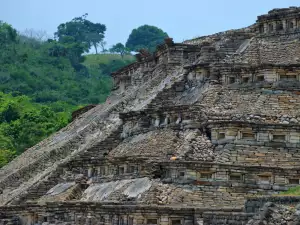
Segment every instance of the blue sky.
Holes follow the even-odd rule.
[[[183,1],[177,0],[78,0],[2,0],[0,11],[0,19],[13,25],[17,30],[21,31],[32,28],[36,30],[43,30],[52,35],[56,30],[57,26],[61,23],[68,21],[77,16],[81,16],[85,13],[89,14],[88,19],[94,22],[99,22],[107,25],[106,40],[109,46],[118,42],[125,43],[132,29],[145,24],[157,26],[165,31],[178,42],[198,36],[206,35],[230,29],[234,29],[244,27],[253,24],[256,20],[257,16],[265,13],[274,8],[280,8],[292,6],[300,6],[299,0],[185,0]]]

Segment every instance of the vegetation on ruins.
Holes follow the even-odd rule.
[[[156,48],[156,46],[162,43],[167,36],[168,38],[168,34],[161,29],[154,26],[144,25],[132,30],[126,43],[126,47],[133,51],[137,51],[141,49],[146,49],[152,52],[154,52]]]
[[[295,186],[297,187],[292,187],[290,188],[286,191],[280,193],[279,196],[300,196],[300,186]]]

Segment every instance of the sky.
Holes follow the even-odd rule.
[[[146,0],[41,0],[0,0],[0,20],[8,23],[21,32],[27,29],[41,30],[45,31],[52,36],[57,29],[57,25],[71,20],[88,12],[88,19],[93,22],[98,22],[106,25],[107,29],[104,39],[108,42],[108,47],[119,42],[125,44],[129,35],[133,29],[145,24],[156,26],[168,33],[169,37],[173,38],[175,42],[179,42],[196,37],[215,33],[231,29],[235,29],[245,27],[255,23],[257,16],[263,14],[274,8],[284,8],[292,6],[300,6],[300,0]]]

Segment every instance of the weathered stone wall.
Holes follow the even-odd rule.
[[[84,107],[77,110],[73,112],[72,113],[72,121],[79,117],[81,115],[93,108],[97,106],[95,105],[88,105]]]
[[[267,88],[274,87],[288,89],[288,88],[296,90],[300,87],[300,71],[298,66],[286,68],[282,67],[267,66],[254,68],[249,67],[233,68],[229,66],[223,66],[220,70],[222,77],[222,82],[224,85],[229,84],[236,84],[250,85],[258,87],[263,87]]]
[[[258,117],[252,118],[255,116],[268,116],[275,119],[267,121],[271,123],[279,123],[284,121],[284,118],[298,118],[300,107],[300,96],[298,91],[290,91],[261,89],[236,87],[223,87],[218,85],[208,88],[203,94],[203,98],[195,104],[201,105],[207,108],[211,114],[215,112],[225,116],[227,113],[233,115],[237,118],[247,115],[249,119],[259,119]]]
[[[117,204],[105,205],[98,203],[81,203],[76,202],[72,203],[62,203],[59,209],[55,203],[47,203],[47,205],[33,205],[28,204],[22,207],[11,207],[3,208],[3,213],[4,211],[8,220],[12,220],[13,215],[17,212],[21,212],[20,217],[15,219],[21,222],[15,224],[22,224],[27,225],[40,222],[47,222],[50,224],[58,224],[64,222],[67,224],[94,224],[92,225],[101,224],[122,224],[135,225],[142,224],[173,225],[183,224],[182,225],[200,224],[203,222],[202,215],[205,210],[204,208],[174,207],[167,207],[163,206],[157,207],[148,206],[122,205]],[[225,211],[237,211],[235,208],[229,208]],[[220,208],[212,208],[211,211],[218,211]],[[4,216],[0,214],[0,221],[4,220]]]
[[[300,146],[300,126],[295,124],[296,125],[284,124],[260,124],[262,125],[247,123],[240,122],[239,125],[237,121],[227,125],[223,124],[210,124],[212,135],[212,143],[216,144],[220,144],[233,143],[237,145],[253,145],[257,146],[278,147],[296,148]]]
[[[259,211],[264,205],[264,204],[268,202],[272,202],[276,204],[287,205],[295,206],[296,205],[300,203],[300,197],[298,196],[262,196],[260,197],[252,197],[247,200],[245,204],[245,212],[250,213],[255,213]]]
[[[247,213],[233,212],[207,212],[203,214],[203,224],[206,225],[244,225],[255,215],[253,214]]]
[[[289,187],[295,186],[299,184],[299,173],[294,168],[286,168],[255,166],[246,166],[240,162],[240,165],[234,165],[218,164],[210,162],[204,162],[200,163],[192,162],[178,162],[163,163],[162,168],[164,172],[164,182],[182,183],[195,185],[218,186],[228,187],[232,186],[239,187],[243,187],[245,191],[252,189],[253,192],[258,192],[264,190],[269,190],[274,192],[286,190]]]
[[[275,9],[268,12],[268,14],[263,15],[259,16],[257,21],[259,28],[259,32],[264,34],[285,33],[292,33],[300,29],[300,19],[299,14],[300,8],[298,7],[289,7],[291,8],[281,9]]]
[[[300,34],[299,32],[287,35],[277,35],[266,37],[256,37],[251,40],[248,47],[243,52],[234,55],[223,60],[224,63],[235,64],[254,65],[252,66],[267,65],[299,65],[299,50],[300,46],[298,41]]]

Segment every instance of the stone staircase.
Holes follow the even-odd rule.
[[[103,157],[103,154],[108,152],[110,150],[117,146],[120,142],[120,134],[122,131],[122,126],[119,126],[117,130],[112,131],[110,135],[105,139],[101,142],[96,144],[91,148],[86,151],[82,152],[77,155],[76,155],[67,162],[68,163],[72,164],[73,161],[91,160],[89,159],[93,158],[99,158]],[[36,200],[46,194],[49,189],[50,189],[63,180],[59,177],[62,172],[58,166],[57,171],[52,172],[50,176],[45,178],[40,182],[35,185],[33,185],[23,197],[22,201],[35,200]],[[14,202],[15,205],[18,202]]]
[[[40,182],[41,187],[48,184],[53,185],[53,183],[48,183],[44,180],[61,165],[75,158],[82,157],[88,148],[90,150],[86,157],[89,157],[94,154],[99,152],[99,148],[104,147],[107,151],[107,144],[110,143],[112,148],[118,145],[116,138],[120,131],[121,126],[121,122],[118,118],[118,113],[126,108],[131,110],[130,103],[133,99],[141,99],[146,106],[150,99],[155,99],[159,92],[163,92],[167,88],[165,84],[166,80],[170,79],[174,76],[178,76],[178,73],[174,73],[170,77],[168,72],[163,77],[161,73],[158,73],[141,86],[131,89],[133,90],[123,97],[110,104],[107,103],[103,106],[96,107],[85,113],[62,130],[35,146],[28,150],[8,165],[4,167],[0,170],[0,188],[3,192],[0,196],[0,205],[6,205],[18,200],[18,196],[26,196],[32,187],[38,187]],[[44,190],[35,196],[28,194],[30,199],[38,197],[46,191]],[[139,96],[141,90],[144,94]],[[145,100],[146,97],[150,98]],[[149,95],[149,92],[153,93]]]
[[[184,74],[180,74],[179,76],[175,76],[171,77],[170,82],[166,84],[166,85],[165,89],[157,94],[147,106],[147,109],[153,109],[158,108],[166,106],[174,105],[173,99],[174,100],[175,99],[177,95],[176,92],[182,93],[184,91],[185,87],[185,82],[186,82]]]

